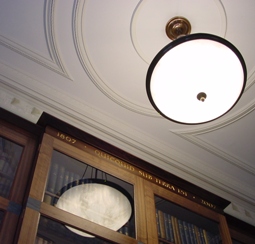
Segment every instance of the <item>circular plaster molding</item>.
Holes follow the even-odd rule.
[[[223,4],[220,0],[206,0],[208,1],[200,0],[189,1],[181,0],[173,0],[165,1],[161,0],[157,1],[151,0],[141,0],[134,12],[131,24],[131,37],[134,48],[139,56],[147,63],[149,64],[158,52],[171,41],[167,36],[165,32],[165,27],[170,19],[176,16],[182,16],[189,20],[191,27],[191,33],[205,33],[217,35],[224,38],[227,30],[227,18]]]
[[[161,117],[151,106],[146,96],[145,89],[146,67],[160,49],[170,42],[165,32],[165,27],[170,18],[179,15],[183,16],[191,22],[193,32],[207,32],[218,35],[224,36],[226,31],[226,16],[223,6],[219,0],[209,0],[205,2],[201,0],[192,1],[192,6],[183,0],[158,1],[148,0],[141,1],[136,5],[128,2],[126,7],[129,7],[130,15],[125,18],[125,23],[129,23],[129,28],[127,24],[124,28],[125,39],[120,37],[120,41],[126,41],[133,52],[129,58],[134,61],[128,68],[129,72],[132,76],[129,81],[124,83],[128,89],[123,88],[115,80],[115,84],[109,79],[109,73],[107,79],[101,65],[99,68],[94,62],[100,63],[99,57],[92,55],[88,46],[88,34],[86,28],[87,18],[85,22],[86,15],[90,9],[90,4],[94,3],[84,0],[77,0],[74,5],[73,30],[75,47],[82,66],[90,79],[97,88],[105,95],[117,104],[127,109],[140,114],[153,117]],[[117,61],[113,69],[122,72],[123,63]],[[118,9],[109,8],[109,14],[117,14]],[[116,44],[111,46],[113,50],[113,54],[117,53]],[[140,66],[144,69],[144,81],[141,73],[141,68],[136,68]],[[134,75],[138,70],[141,74],[138,78]],[[97,33],[98,38],[105,37],[101,33]],[[119,24],[116,19],[112,18],[115,24]],[[210,14],[205,11],[210,7]],[[114,84],[119,85],[118,90]],[[131,78],[137,78],[134,82]],[[139,86],[139,92],[136,91]],[[123,59],[127,58],[123,55]],[[137,94],[132,96],[129,94]]]

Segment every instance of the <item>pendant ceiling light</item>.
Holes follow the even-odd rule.
[[[70,183],[67,187],[64,187],[65,191],[62,193],[55,206],[63,210],[88,220],[116,231],[122,227],[130,218],[132,214],[132,203],[131,196],[121,187],[115,183],[100,179],[79,179],[79,184],[73,187],[74,183]],[[84,237],[95,237],[91,235],[71,227],[65,226],[70,230],[75,233]]]
[[[168,22],[166,26],[166,34],[172,41],[157,54],[150,65],[147,73],[146,82],[146,87],[148,98],[155,109],[164,117],[175,122],[186,124],[199,124],[208,122],[216,119],[222,116],[232,109],[240,98],[245,88],[247,74],[244,59],[236,47],[226,40],[215,35],[198,33],[199,34],[190,34],[191,26],[188,20],[182,17],[175,17]]]

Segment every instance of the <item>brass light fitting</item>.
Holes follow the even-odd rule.
[[[191,30],[191,25],[190,23],[186,18],[178,16],[179,17],[175,17],[171,19],[170,19],[166,25],[165,30],[168,37],[172,40],[174,40],[178,38],[179,37],[190,34]]]

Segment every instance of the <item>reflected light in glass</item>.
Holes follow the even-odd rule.
[[[56,205],[56,207],[73,214],[98,224],[106,227],[115,231],[122,227],[128,221],[131,216],[132,212],[132,207],[129,200],[123,193],[116,189],[108,185],[95,183],[86,183],[71,188],[64,192],[60,197]],[[69,229],[75,233],[85,237],[95,237],[91,235],[68,226],[65,226]]]

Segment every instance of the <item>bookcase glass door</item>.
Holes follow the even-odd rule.
[[[156,215],[157,227],[159,242],[161,244],[173,243],[178,244],[222,244],[218,226],[218,223],[204,217],[171,202],[157,196],[155,196]]]
[[[95,168],[90,165],[83,162],[79,161],[56,150],[54,150],[51,158],[51,165],[44,196],[44,202],[66,211],[68,211],[62,204],[69,205],[71,209],[70,212],[78,216],[99,224],[102,223],[97,222],[104,210],[103,211],[95,198],[93,204],[93,208],[97,211],[87,211],[87,199],[79,205],[85,208],[81,211],[74,205],[73,199],[76,198],[80,200],[82,198],[93,199],[95,194],[98,194],[90,191],[94,189],[95,183],[101,187],[109,186],[112,190],[114,187],[114,191],[123,193],[122,195],[124,199],[115,199],[116,201],[120,201],[124,200],[125,204],[129,204],[130,208],[130,214],[126,220],[116,229],[110,227],[112,223],[106,226],[123,234],[135,238],[136,234],[135,229],[134,210],[133,206],[134,192],[133,185]],[[91,238],[91,235],[80,231],[74,231],[77,235],[84,236],[82,237],[88,240],[82,243],[101,243],[96,240],[96,238]],[[108,203],[111,204],[113,200],[106,197],[109,196],[104,192],[100,197],[104,204]],[[71,191],[76,194],[68,201],[66,198]],[[106,222],[112,221],[107,216]],[[119,212],[117,215],[121,216],[124,214]],[[113,212],[119,210],[111,208]],[[63,225],[65,229],[71,229]],[[81,188],[81,193],[77,190]],[[85,216],[81,216],[80,212]],[[107,193],[108,189],[106,189]]]
[[[1,224],[4,217],[4,211],[0,211],[0,227],[1,229]]]
[[[23,147],[13,142],[2,137],[0,137],[0,196],[7,198],[9,196],[18,165],[22,155]]]

